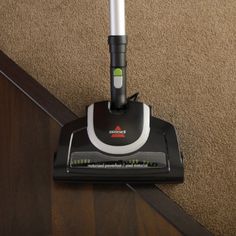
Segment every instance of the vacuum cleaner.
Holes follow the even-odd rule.
[[[126,59],[127,39],[125,28],[125,0],[110,0],[110,34],[108,40],[110,55],[110,78],[111,100],[98,102],[90,105],[86,108],[86,116],[78,119],[62,127],[59,142],[59,146],[54,159],[54,169],[53,176],[56,181],[86,183],[84,182],[99,183],[177,183],[183,182],[184,176],[183,159],[179,147],[178,140],[175,129],[172,124],[160,119],[156,118],[151,115],[151,106],[141,102],[137,101],[138,93],[128,98],[126,94],[126,71],[127,63]]]

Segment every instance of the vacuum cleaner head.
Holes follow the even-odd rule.
[[[126,182],[124,183],[165,182],[174,183],[179,182],[183,182],[183,165],[181,156],[174,127],[169,123],[151,116],[151,109],[148,105],[136,101],[137,94],[127,99],[126,94],[126,50],[127,38],[125,34],[125,25],[124,0],[110,0],[111,33],[108,39],[110,52],[110,69],[111,101],[100,102],[90,105],[87,109],[87,116],[77,120],[67,125],[62,128],[59,146],[55,159],[54,168],[54,179],[61,181],[84,182]]]
[[[114,112],[110,111],[110,102],[101,102],[90,105],[87,109],[87,117],[79,119],[63,127],[61,133],[59,147],[55,160],[54,171],[54,179],[61,181],[84,182],[109,182],[142,183],[148,182],[161,183],[172,183],[183,182],[183,164],[174,127],[169,123],[151,116],[150,107],[142,103],[130,101],[127,105],[126,109]]]

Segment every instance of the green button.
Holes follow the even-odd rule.
[[[113,75],[116,76],[122,76],[123,72],[122,74],[122,69],[118,68],[116,68],[115,70],[114,68]]]

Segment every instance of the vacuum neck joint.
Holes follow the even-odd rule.
[[[109,45],[110,57],[110,66],[111,88],[111,108],[114,109],[119,109],[117,110],[124,108],[127,102],[126,91],[126,68],[127,64],[126,59],[126,53],[127,37],[128,36],[125,35],[121,36],[109,36],[108,41]]]

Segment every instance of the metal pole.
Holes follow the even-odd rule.
[[[113,36],[118,36],[125,35],[125,0],[110,0],[110,35]]]

